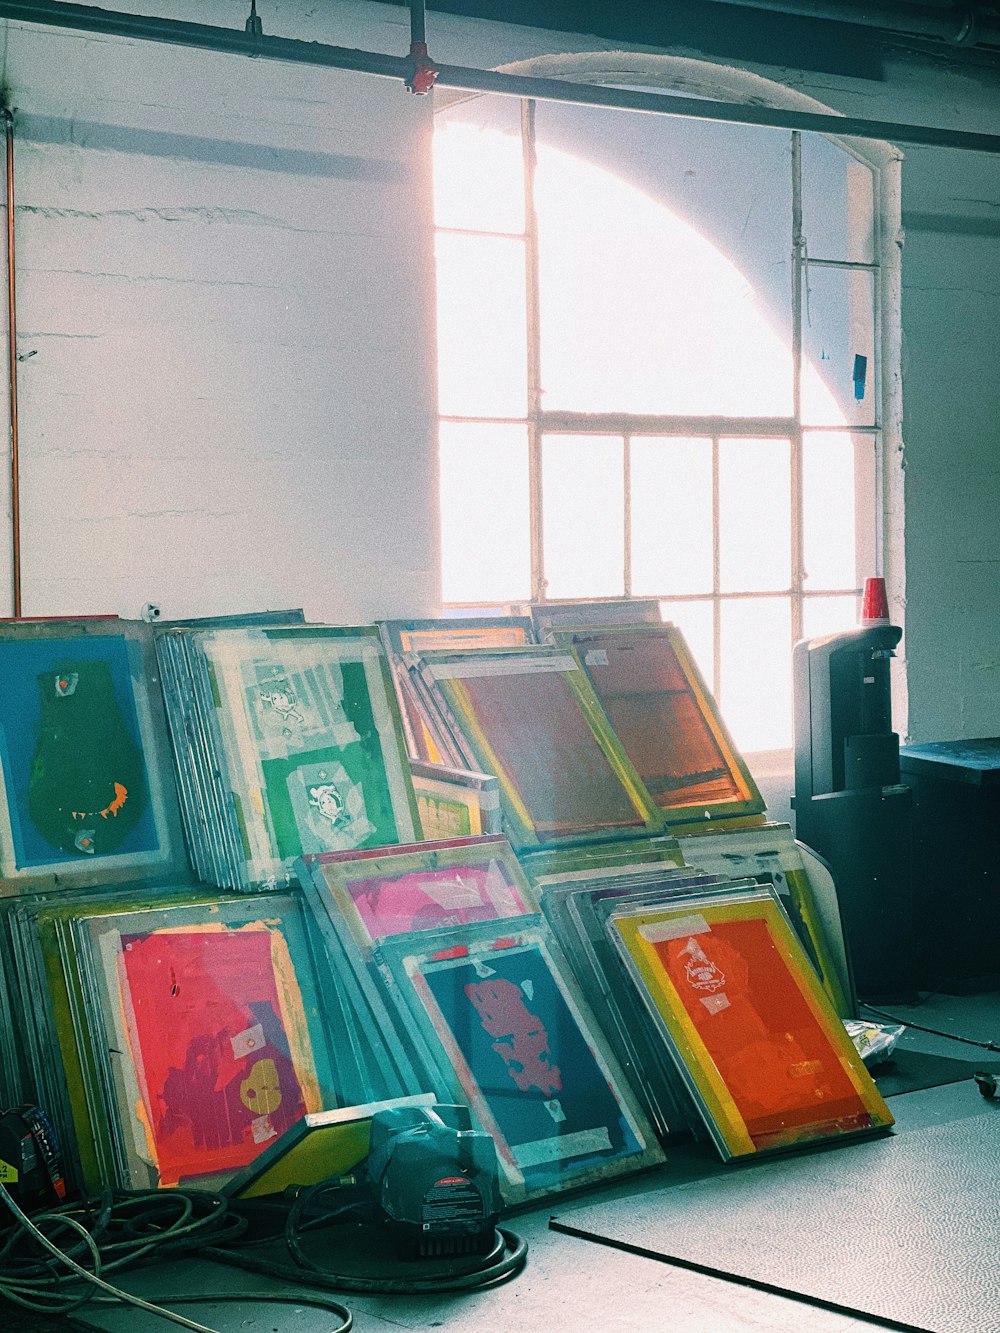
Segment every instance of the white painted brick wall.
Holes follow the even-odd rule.
[[[49,614],[113,610],[132,615],[151,598],[170,616],[302,603],[312,616],[343,620],[433,611],[438,596],[429,145],[432,106],[382,79],[12,26],[5,33],[5,76],[20,118],[17,158],[21,381],[25,610]],[[996,330],[1000,325],[1000,165],[996,159],[939,150],[908,150],[903,175],[904,224],[911,226],[903,263],[906,621],[911,736],[918,741],[1000,733],[1000,549]],[[881,83],[758,67],[759,72],[850,114],[1000,132],[1000,78],[900,56]],[[261,0],[265,31],[403,55],[408,45],[407,10],[375,4]],[[432,53],[442,60],[485,65],[602,44],[431,13],[427,24]],[[118,8],[241,27],[247,6],[237,0],[118,0]],[[8,580],[6,543],[0,543],[0,579]]]
[[[30,613],[137,612],[150,599],[168,616],[295,604],[332,621],[433,611],[437,598],[429,161],[430,106],[383,79],[14,27],[7,36],[7,78],[18,113],[17,213],[24,610]],[[174,6],[174,17],[234,22],[233,6]],[[340,41],[334,31],[300,33]]]

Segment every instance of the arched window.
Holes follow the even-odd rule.
[[[853,625],[863,577],[879,569],[880,319],[878,169],[859,149],[817,135],[553,103],[476,96],[439,110],[435,138],[443,600],[453,606],[583,598],[653,597],[686,635],[742,749],[756,751],[790,745],[790,648],[794,640]],[[718,69],[671,58],[617,57],[623,68],[602,80],[637,86],[667,79],[684,94],[720,95]],[[765,81],[733,72],[745,100]]]

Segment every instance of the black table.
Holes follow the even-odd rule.
[[[900,778],[913,792],[913,876],[918,958],[918,983],[922,988],[957,993],[1000,989],[1000,737],[911,745],[900,749]]]

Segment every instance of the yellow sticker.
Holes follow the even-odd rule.
[[[12,1164],[0,1159],[0,1183],[13,1183],[18,1181],[19,1177],[18,1171]]]

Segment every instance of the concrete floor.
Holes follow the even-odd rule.
[[[754,1290],[548,1230],[548,1219],[554,1212],[567,1219],[574,1208],[591,1207],[603,1198],[629,1197],[700,1175],[713,1176],[725,1170],[707,1145],[669,1152],[666,1166],[613,1187],[547,1203],[509,1220],[512,1227],[527,1238],[531,1246],[527,1268],[511,1282],[483,1293],[442,1297],[398,1297],[344,1296],[360,1333],[446,1328],[451,1333],[525,1329],[580,1333],[614,1330],[669,1330],[673,1333],[859,1333],[889,1326],[820,1309],[797,1300]],[[222,1333],[328,1333],[338,1325],[334,1315],[305,1307],[259,1303],[211,1304],[182,1306],[182,1313]],[[202,1261],[188,1261],[128,1275],[128,1289],[151,1297],[206,1292],[295,1291],[290,1287]],[[972,1081],[897,1095],[890,1100],[899,1134],[933,1125],[947,1125],[998,1112],[996,1104],[984,1101]],[[904,1018],[982,1040],[1000,1040],[1000,993],[970,997],[929,996],[920,1006],[896,1009]],[[96,1327],[118,1333],[148,1333],[168,1327],[162,1320],[130,1309],[98,1310],[90,1305],[82,1315]],[[910,1030],[903,1040],[911,1048],[965,1060],[997,1061],[998,1055]],[[833,1148],[847,1173],[851,1170],[852,1147]]]

